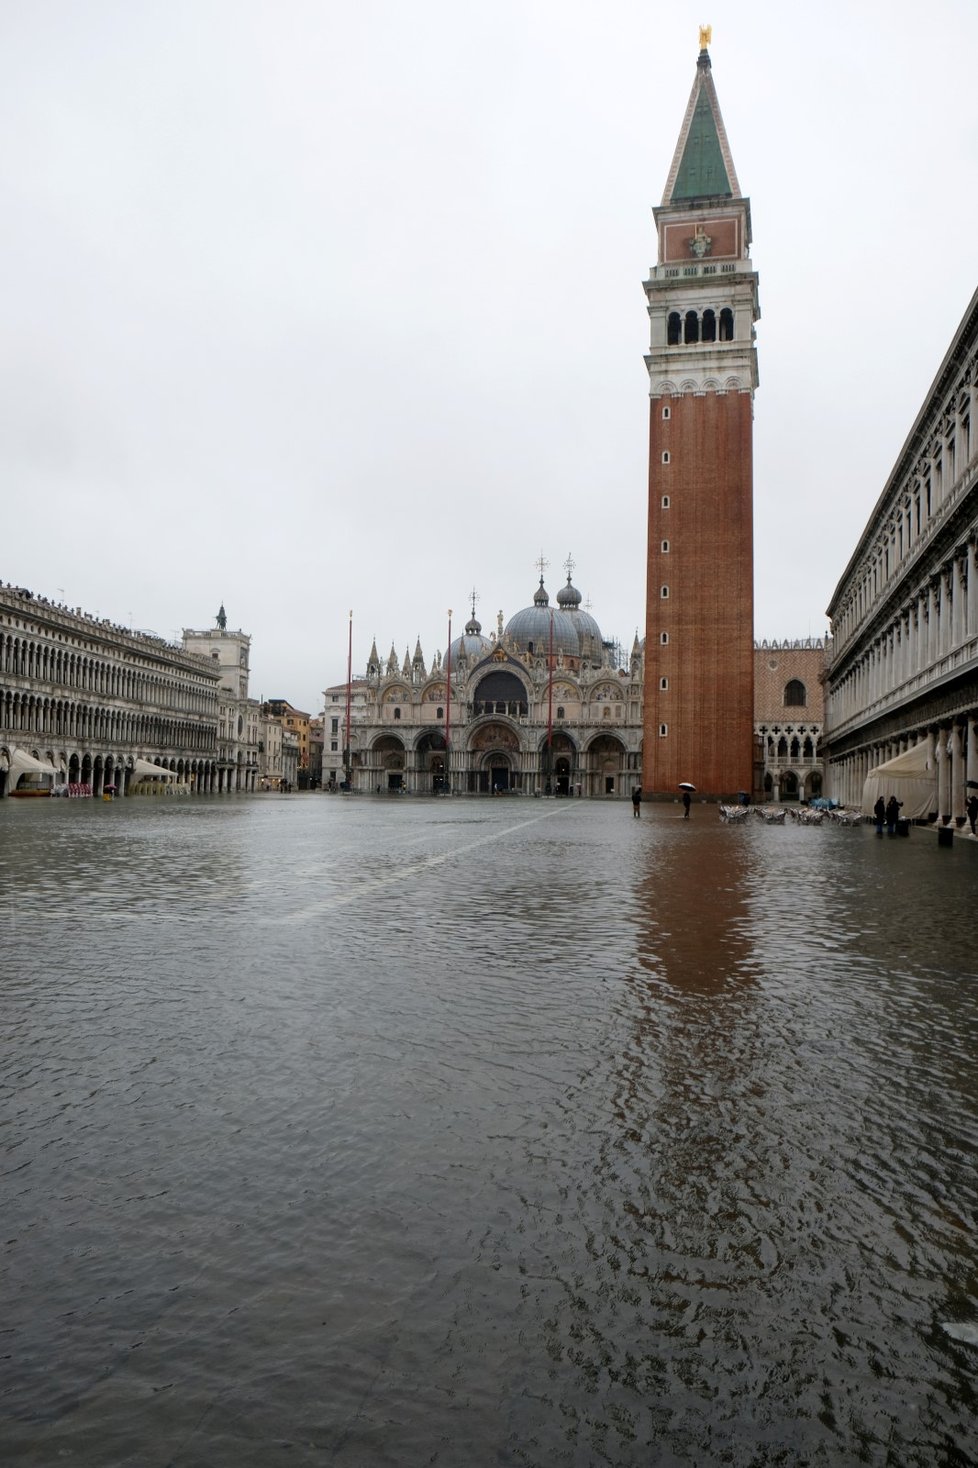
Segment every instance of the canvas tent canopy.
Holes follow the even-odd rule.
[[[20,777],[26,773],[33,773],[53,776],[58,772],[50,762],[42,761],[37,759],[26,751],[16,748],[11,752],[7,766],[10,786],[15,788]]]
[[[135,779],[155,778],[178,779],[177,772],[169,770],[141,758],[135,758],[132,772]]]
[[[870,770],[865,780],[862,799],[863,814],[872,814],[877,799],[881,796],[886,802],[892,794],[901,804],[901,819],[922,819],[937,811],[937,771],[929,743],[925,740],[890,760]]]

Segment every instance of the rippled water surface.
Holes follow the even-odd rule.
[[[2,1206],[0,1461],[28,1465],[242,1468],[246,1465],[403,1465],[972,1464],[978,1461],[976,1192],[978,991],[975,908],[978,845],[938,849],[932,831],[878,842],[870,828],[722,827],[710,808],[647,807],[638,822],[625,805],[521,800],[429,801],[265,796],[233,800],[0,803]]]

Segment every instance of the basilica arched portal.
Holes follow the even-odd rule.
[[[472,793],[496,794],[522,788],[522,772],[520,764],[520,742],[516,731],[506,723],[495,720],[477,726],[469,739],[469,765],[468,788]]]
[[[473,693],[473,711],[476,716],[500,714],[515,718],[526,718],[528,713],[528,694],[524,683],[509,667],[501,666],[490,671],[480,679]]]
[[[621,793],[622,778],[626,768],[626,749],[624,743],[616,736],[609,734],[601,734],[593,740],[586,751],[586,767],[587,785],[584,793],[590,796],[615,796]]]
[[[570,736],[563,729],[558,729],[541,741],[539,748],[540,787],[545,794],[570,795],[577,778],[577,748]]]
[[[415,763],[417,790],[426,793],[439,793],[447,789],[447,751],[444,733],[440,730],[434,730],[424,734],[417,743],[415,750]]]
[[[370,752],[370,776],[378,790],[399,791],[404,788],[405,750],[403,742],[394,735],[383,735],[375,741]]]

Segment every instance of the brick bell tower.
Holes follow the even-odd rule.
[[[754,324],[759,317],[758,278],[750,263],[750,201],[741,194],[714,86],[709,53],[710,29],[703,28],[694,83],[660,206],[654,209],[659,260],[644,285],[651,324],[651,348],[646,360],[650,382],[649,524],[642,789],[675,796],[680,781],[691,781],[706,796],[730,796],[753,789],[753,604],[752,437],[753,394],[758,382]]]

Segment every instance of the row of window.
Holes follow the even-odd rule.
[[[0,672],[132,702],[148,702],[193,711],[213,708],[216,698],[216,686],[209,684],[203,688],[194,681],[162,676],[139,669],[117,665],[24,638],[8,635],[0,638]]]
[[[216,728],[211,724],[164,718],[158,715],[137,713],[27,695],[12,691],[0,692],[0,725],[7,730],[51,735],[66,739],[85,739],[134,747],[159,746],[213,751],[216,746]]]
[[[932,409],[931,420],[935,425],[935,434],[924,454],[907,473],[895,496],[889,514],[862,566],[843,609],[836,618],[835,635],[844,642],[882,594],[889,581],[928,534],[929,525],[956,488],[962,472],[973,462],[974,448],[971,427],[971,388],[960,382],[946,400]]]
[[[401,707],[395,707],[393,711],[393,717],[395,721],[400,721],[401,717]],[[440,719],[444,718],[444,707],[436,707],[436,718]],[[337,723],[334,719],[333,724]]]
[[[667,321],[667,345],[693,344],[701,342],[732,341],[734,337],[734,319],[732,309],[724,307],[718,313],[712,309],[704,310],[701,316],[696,310],[689,310],[683,314],[677,311],[670,312]]]

